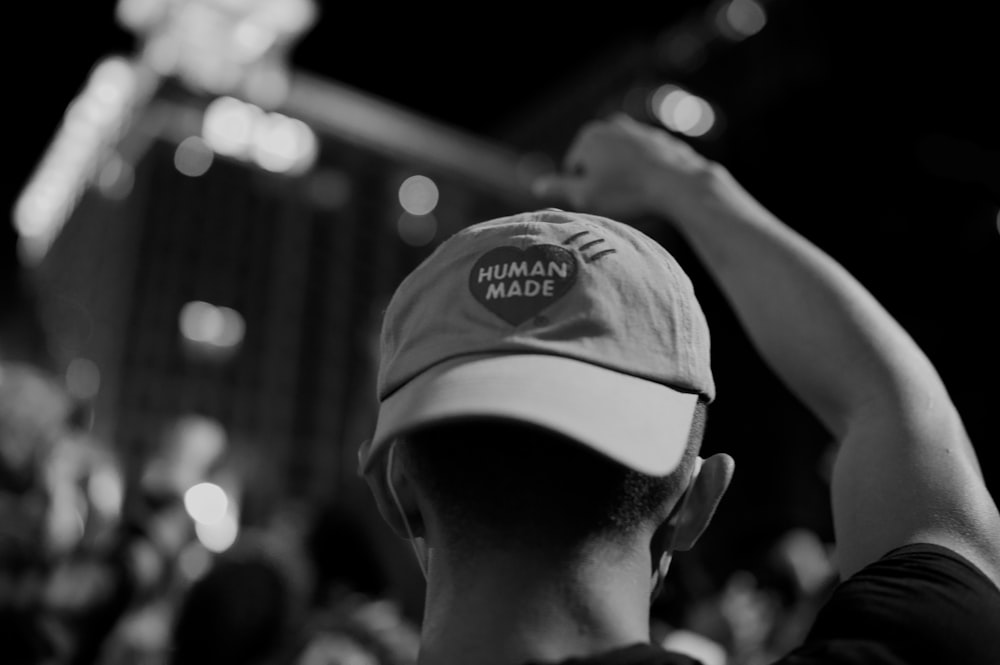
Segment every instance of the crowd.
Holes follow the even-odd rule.
[[[139,474],[136,487],[125,486],[124,464],[113,449],[92,438],[85,409],[74,403],[55,376],[40,368],[9,362],[0,364],[0,617],[3,662],[13,665],[178,665],[189,663],[284,665],[403,665],[416,662],[420,617],[407,616],[379,561],[370,533],[355,515],[335,505],[308,509],[297,505],[269,522],[243,530],[229,549],[213,553],[199,544],[181,494],[151,473]],[[672,648],[698,654],[706,665],[749,665],[760,662],[796,640],[833,574],[824,548],[813,533],[795,531],[777,543],[766,564],[718,581],[700,567],[695,553],[678,563],[685,587],[671,584],[654,607],[651,635]]]
[[[215,552],[198,541],[195,523],[184,506],[183,490],[155,470],[158,458],[150,458],[143,473],[128,474],[118,452],[91,436],[86,410],[77,406],[55,376],[40,368],[10,362],[0,365],[0,647],[4,664],[101,665],[207,663],[414,663],[417,631],[391,596],[368,533],[351,514],[335,506],[291,507],[270,521],[247,525],[230,546]]]

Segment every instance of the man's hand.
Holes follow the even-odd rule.
[[[620,113],[609,120],[591,122],[580,130],[564,160],[564,173],[543,176],[534,183],[534,191],[538,196],[569,204],[576,209],[618,218],[627,218],[650,213],[665,215],[675,219],[687,219],[704,210],[707,199],[718,195],[725,173],[721,166],[700,155],[687,144],[663,130],[640,123]]]

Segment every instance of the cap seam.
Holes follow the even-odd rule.
[[[379,403],[386,400],[425,373],[442,364],[458,358],[464,358],[472,356],[491,357],[503,355],[537,355],[551,357],[557,357],[576,361],[623,375],[651,382],[685,394],[693,394],[701,396],[705,396],[704,392],[698,389],[666,383],[647,374],[640,374],[603,363],[564,353],[523,349],[514,350],[500,350],[472,351],[457,353],[444,357],[422,368],[389,392],[379,396]]]

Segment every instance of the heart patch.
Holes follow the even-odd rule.
[[[575,282],[577,274],[577,262],[572,252],[556,245],[543,244],[531,246],[524,249],[512,246],[501,246],[486,252],[475,262],[469,276],[469,287],[476,300],[510,325],[518,325],[535,316],[565,294]]]

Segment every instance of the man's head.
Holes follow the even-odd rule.
[[[593,479],[611,483],[604,498],[575,496],[588,484],[564,483],[575,491],[549,493],[545,503],[555,511],[586,512],[588,503],[619,506],[599,522],[602,535],[624,534],[673,506],[687,483],[700,435],[704,404],[714,397],[707,324],[687,276],[664,248],[635,229],[601,217],[546,209],[473,225],[448,239],[404,280],[388,305],[382,329],[378,383],[380,406],[375,435],[360,451],[361,469],[369,481],[384,516],[398,530],[401,525],[389,464],[395,442],[403,441],[401,456],[428,497],[466,497],[470,508],[444,511],[455,523],[469,522],[480,508],[499,514],[462,487],[463,479],[494,478],[502,485],[522,475],[507,497],[508,515],[531,503],[530,493],[577,477],[577,468],[586,468]],[[574,529],[566,519],[563,542],[599,535],[593,530]],[[542,514],[521,511],[520,515],[542,525]],[[516,527],[530,533],[531,523]]]
[[[393,481],[396,487],[408,483],[424,504],[423,515],[409,515],[410,524],[425,534],[430,521],[439,532],[434,539],[459,560],[469,560],[478,550],[509,551],[527,550],[554,560],[569,560],[586,551],[590,545],[628,546],[638,534],[653,532],[676,507],[690,477],[702,437],[707,408],[702,402],[696,410],[688,444],[677,470],[664,477],[650,476],[633,470],[551,431],[513,421],[462,421],[427,427],[402,437],[397,444],[398,473],[406,477]]]

